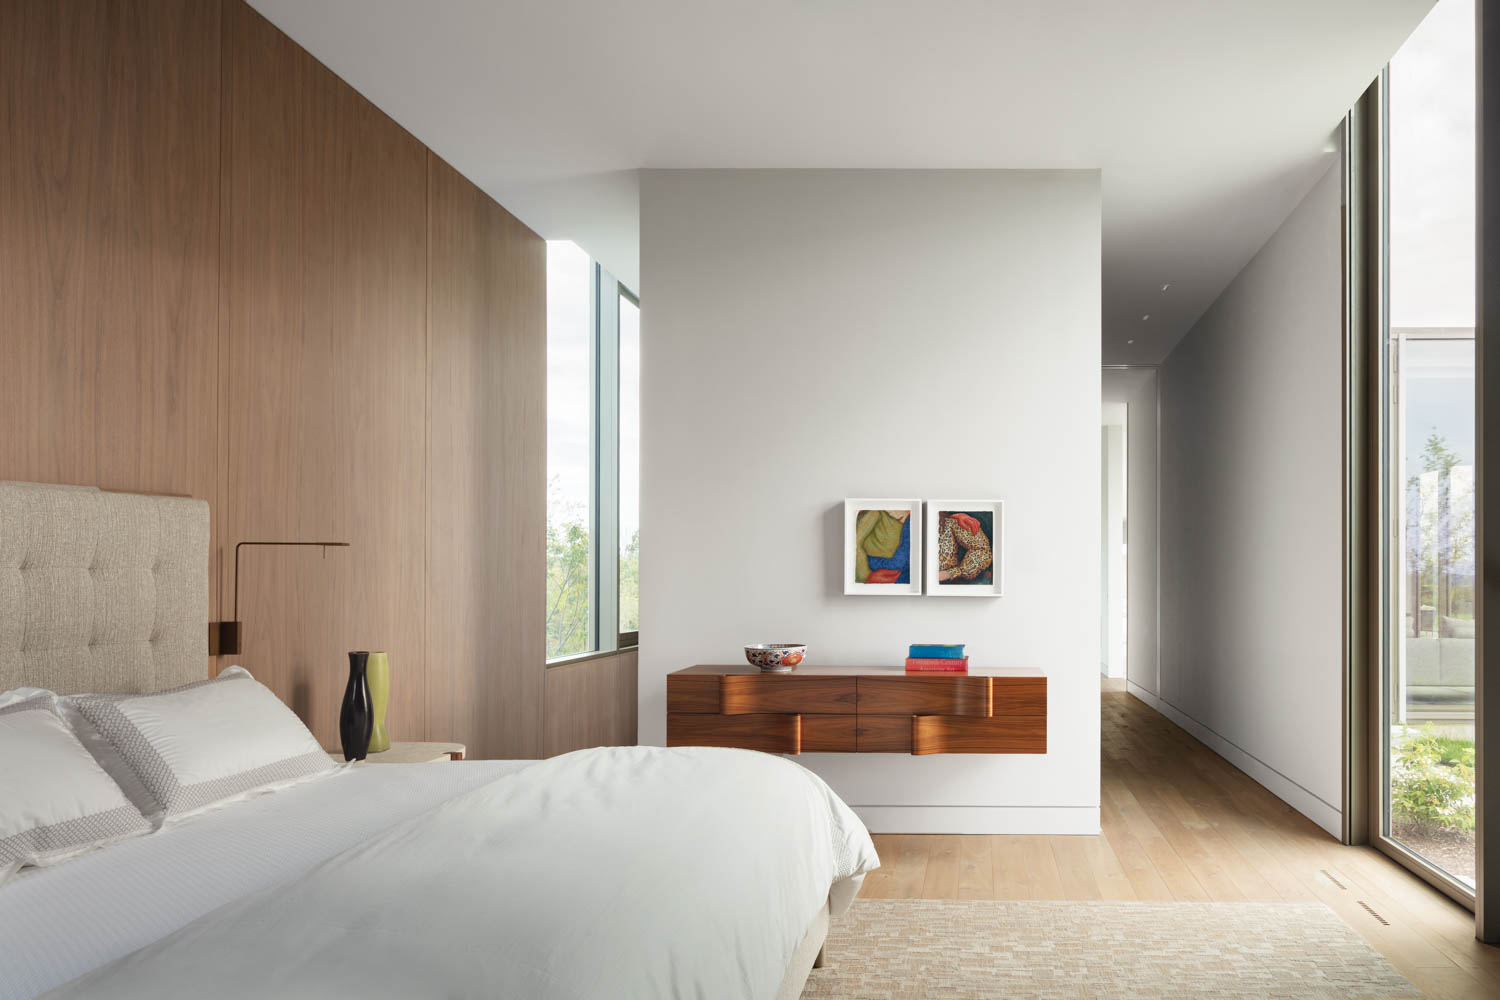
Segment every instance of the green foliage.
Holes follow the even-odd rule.
[[[547,567],[546,584],[547,591],[546,614],[547,657],[552,658],[585,652],[590,648],[590,539],[588,529],[579,511],[559,500],[554,483],[549,491],[548,516],[546,534]]]
[[[624,632],[639,630],[639,531],[637,530],[622,552],[619,569],[619,631]]]
[[[590,566],[591,540],[583,511],[560,500],[554,481],[549,490],[548,518],[546,536],[547,567],[546,588],[546,614],[547,658],[553,658],[587,652],[591,649]],[[622,551],[619,568],[619,631],[625,632],[639,629],[639,535],[638,530]]]
[[[1473,741],[1441,736],[1426,726],[1416,732],[1404,728],[1394,749],[1391,782],[1391,818],[1393,826],[1428,831],[1474,832],[1475,826],[1475,750]]]

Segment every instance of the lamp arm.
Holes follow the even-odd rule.
[[[239,622],[238,607],[240,555],[240,549],[245,546],[294,546],[298,547],[315,546],[322,547],[326,553],[326,547],[350,547],[350,543],[333,541],[240,541],[235,545],[234,566],[234,581],[233,622]]]

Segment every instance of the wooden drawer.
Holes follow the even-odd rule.
[[[856,678],[813,676],[798,676],[794,674],[741,674],[721,676],[719,711],[728,716],[764,713],[853,714],[856,710]]]
[[[1047,677],[992,677],[992,714],[996,716],[1021,717],[1047,716]]]
[[[910,753],[912,748],[912,715],[870,715],[861,713],[857,716],[856,739],[858,752]]]
[[[729,716],[694,713],[667,713],[667,743],[669,747],[694,746],[733,747],[776,753],[799,753],[801,741],[801,716],[794,714],[752,714]]]
[[[1046,715],[1023,717],[1004,716],[988,718],[919,715],[912,718],[911,731],[911,752],[916,755],[944,753],[967,753],[1046,754]]]
[[[858,710],[861,715],[932,715],[986,717],[992,715],[991,678],[956,674],[947,676],[908,675],[884,678],[862,677],[858,679]]]
[[[803,714],[801,718],[800,753],[822,752],[857,752],[856,716],[848,714]]]
[[[719,713],[721,676],[709,674],[691,674],[673,673],[667,677],[667,709],[669,713]]]

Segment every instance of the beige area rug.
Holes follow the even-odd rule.
[[[1374,997],[1412,997],[1421,995],[1331,909],[1317,903],[1076,902],[857,900],[849,913],[834,922],[827,945],[828,966],[812,971],[803,1000],[841,1000],[1023,998],[1042,1000],[1138,998],[1321,1000]]]

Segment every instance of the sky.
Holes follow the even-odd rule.
[[[548,241],[547,364],[549,513],[556,514],[559,506],[586,521],[591,489],[591,412],[590,259],[586,252],[570,241]],[[628,543],[639,525],[639,396],[640,309],[624,298],[620,302],[620,449],[621,471],[620,494],[621,544]]]
[[[556,514],[559,502],[564,509],[586,521],[590,491],[591,398],[590,393],[591,350],[590,325],[590,258],[581,248],[569,241],[549,241],[547,279],[547,472],[549,483],[549,516]]]
[[[1475,183],[1474,0],[1440,0],[1391,61],[1389,111],[1390,213],[1390,322],[1392,327],[1474,326]]]

